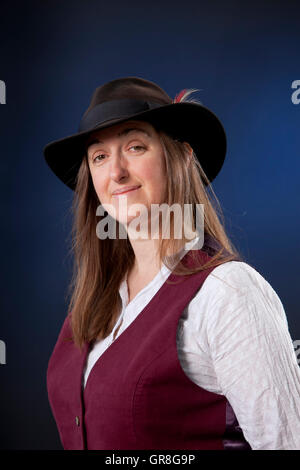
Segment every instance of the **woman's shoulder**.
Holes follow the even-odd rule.
[[[195,303],[201,304],[208,312],[241,310],[248,311],[252,308],[263,310],[268,309],[279,312],[280,316],[286,317],[284,311],[280,298],[277,293],[264,276],[257,271],[254,267],[247,263],[242,261],[228,261],[214,268],[207,278],[194,299]]]
[[[281,301],[278,295],[270,284],[256,269],[246,262],[238,261],[230,261],[218,266],[210,273],[197,293],[190,303],[188,310],[187,315],[191,322],[196,325],[200,323],[207,326],[208,330],[214,336],[217,330],[229,327],[230,324],[232,328],[238,327],[242,329],[247,325],[258,323],[263,323],[267,325],[273,324],[273,321],[283,323],[287,326],[287,319],[285,311]]]
[[[228,261],[214,268],[208,277],[206,285],[211,283],[219,288],[224,289],[231,293],[248,291],[250,289],[260,290],[265,291],[275,291],[263,275],[258,272],[254,267],[247,263],[242,261]]]
[[[215,294],[240,295],[254,291],[259,292],[273,296],[277,295],[272,287],[265,277],[255,268],[248,263],[242,260],[230,260],[232,261],[227,261],[215,267],[207,277],[202,290],[212,290]],[[219,243],[212,237],[206,234],[203,250],[211,257],[210,249],[211,250],[213,255],[219,246]]]

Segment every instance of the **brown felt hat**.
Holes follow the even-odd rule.
[[[89,106],[82,116],[77,133],[49,143],[44,147],[44,155],[47,163],[51,169],[60,180],[74,191],[76,184],[76,179],[85,151],[85,144],[90,133],[103,128],[132,119],[145,121],[153,125],[156,129],[165,131],[170,136],[180,141],[189,143],[193,149],[206,175],[210,182],[217,176],[224,162],[226,151],[226,137],[224,129],[220,121],[213,112],[199,103],[183,101],[187,90],[183,90],[172,100],[163,89],[153,82],[137,77],[126,77],[113,80],[97,88],[94,92]]]

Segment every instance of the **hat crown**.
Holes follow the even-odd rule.
[[[99,87],[94,92],[90,104],[83,117],[89,113],[94,107],[102,103],[115,100],[126,99],[131,99],[156,102],[162,105],[172,104],[172,100],[164,90],[156,84],[148,80],[136,77],[126,77],[113,80]]]

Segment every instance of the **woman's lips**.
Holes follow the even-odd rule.
[[[136,190],[140,188],[140,186],[130,189],[127,190],[123,192],[119,193],[111,194],[114,196],[120,196]]]

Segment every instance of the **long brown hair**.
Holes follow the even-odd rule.
[[[119,287],[126,274],[129,273],[134,264],[134,253],[128,237],[120,239],[109,238],[101,240],[97,237],[96,230],[97,223],[106,215],[96,217],[96,211],[99,204],[99,199],[94,189],[86,156],[85,156],[80,167],[72,207],[74,218],[71,236],[71,252],[74,256],[73,276],[67,293],[71,295],[68,310],[71,314],[71,321],[73,340],[78,347],[82,347],[85,342],[90,342],[107,337],[112,330],[121,310],[121,299],[119,293]],[[191,204],[193,208],[198,204],[204,204],[204,231],[218,242],[219,248],[206,264],[196,266],[192,269],[180,262],[179,251],[188,239],[163,238],[159,240],[159,258],[174,274],[187,275],[239,258],[239,255],[227,236],[224,227],[224,219],[220,205],[192,149],[182,142],[176,141],[162,131],[157,130],[164,153],[166,168],[166,203],[170,206],[177,202],[180,206]],[[119,224],[116,220],[117,232],[119,234]],[[176,253],[170,257],[169,253]]]

